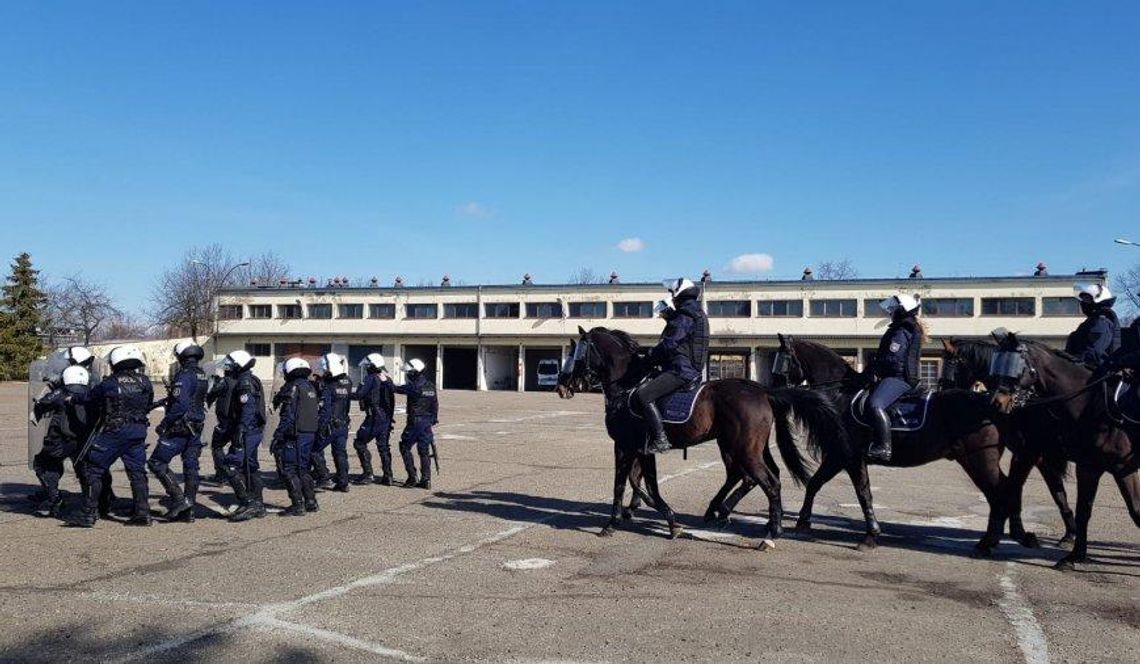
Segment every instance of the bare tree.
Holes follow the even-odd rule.
[[[592,285],[605,283],[606,279],[601,275],[597,273],[591,268],[581,267],[571,273],[568,280],[570,284],[583,285]]]
[[[276,285],[282,280],[291,278],[292,268],[285,260],[273,252],[269,251],[244,261],[231,259],[231,263],[247,262],[250,264],[237,270],[234,277],[235,285],[249,285],[254,282],[265,285]]]
[[[65,279],[62,295],[64,307],[63,319],[69,326],[81,334],[85,345],[89,344],[114,318],[122,316],[122,312],[116,307],[103,285],[85,280],[80,274]]]
[[[108,322],[103,338],[107,340],[124,339],[145,339],[151,337],[151,330],[146,324],[129,314],[120,314]]]
[[[850,257],[837,260],[829,260],[821,263],[815,273],[815,277],[820,280],[836,280],[853,279],[858,277],[858,273]]]
[[[1120,302],[1125,305],[1124,312],[1129,319],[1140,313],[1140,264],[1137,264],[1116,277],[1113,285]]]
[[[252,260],[250,266],[241,266],[242,260],[236,259],[218,243],[203,247],[196,247],[187,251],[178,265],[165,271],[153,288],[151,298],[153,320],[156,325],[187,334],[196,340],[211,331],[216,318],[214,300],[220,290],[249,284],[253,279],[275,282],[288,274],[289,267],[276,254],[266,253]],[[247,270],[245,275],[240,274],[243,269]]]

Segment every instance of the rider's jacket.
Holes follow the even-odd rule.
[[[690,298],[677,302],[677,310],[667,321],[659,342],[650,352],[650,359],[664,370],[673,373],[686,380],[691,380],[701,376],[707,359],[709,340],[709,327],[707,318],[696,298]]]
[[[1109,356],[1119,349],[1121,344],[1121,331],[1118,317],[1111,309],[1102,307],[1091,313],[1067,339],[1065,350],[1083,363],[1093,366],[1098,366]]]
[[[921,342],[922,334],[917,322],[912,315],[892,322],[882,337],[880,343],[873,367],[874,374],[879,378],[895,377],[901,379],[915,387],[919,382],[919,369],[921,353]]]

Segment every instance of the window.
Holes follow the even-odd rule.
[[[478,305],[475,303],[444,303],[443,317],[453,319],[473,319],[478,317]]]
[[[332,319],[332,304],[310,304],[308,307],[308,318],[313,319]]]
[[[855,317],[857,314],[857,300],[853,299],[819,299],[821,300],[810,300],[810,315],[813,317],[821,317],[842,318]]]
[[[272,348],[270,343],[247,343],[245,346],[245,351],[255,357],[272,357]]]
[[[519,318],[520,305],[517,303],[484,303],[485,318]]]
[[[284,319],[302,319],[302,307],[298,304],[288,304],[286,305],[278,305],[278,317]]]
[[[938,384],[941,373],[941,361],[938,359],[921,359],[919,363],[919,380],[921,388],[927,390],[934,390],[938,388]]]
[[[707,302],[709,317],[736,318],[746,318],[751,317],[751,309],[750,302],[746,300],[716,300]]]
[[[370,319],[395,319],[395,304],[389,303],[381,303],[379,304],[369,304],[368,309]]]
[[[1011,298],[982,298],[982,316],[1035,316],[1035,299],[1030,297],[1013,297]]]
[[[1079,302],[1076,298],[1070,297],[1044,297],[1042,300],[1043,310],[1042,312],[1043,316],[1077,316],[1081,315]]]
[[[762,300],[757,302],[757,314],[761,317],[803,317],[803,300]]]
[[[218,310],[218,318],[221,320],[238,320],[242,319],[243,313],[243,307],[240,305],[219,305]]]
[[[613,302],[613,316],[616,318],[651,318],[652,314],[653,302]]]
[[[607,312],[607,307],[605,302],[571,302],[569,305],[569,316],[572,318],[606,318]]]
[[[923,315],[933,317],[972,317],[974,313],[974,298],[929,298],[921,300]]]
[[[270,319],[272,316],[272,305],[264,304],[259,304],[255,305],[249,305],[249,317],[252,319]]]
[[[743,353],[723,353],[711,352],[708,359],[708,381],[732,378],[748,378],[748,355]]]
[[[363,319],[363,304],[355,303],[353,304],[342,304],[338,305],[338,316],[342,319]]]
[[[526,304],[526,318],[545,319],[562,318],[562,308],[560,303],[556,302],[537,302]]]
[[[434,319],[438,318],[438,305],[433,303],[410,303],[406,305],[406,319]]]

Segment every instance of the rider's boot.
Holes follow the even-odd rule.
[[[869,412],[874,440],[867,452],[867,456],[869,460],[880,462],[887,462],[891,459],[892,449],[891,443],[892,435],[890,417],[884,409],[876,408],[870,408]]]
[[[646,448],[646,453],[659,453],[667,451],[671,449],[671,445],[664,431],[664,427],[660,413],[656,406],[653,402],[644,403],[643,415],[649,430],[649,438]]]

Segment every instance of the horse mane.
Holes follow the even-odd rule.
[[[993,356],[997,352],[998,348],[996,343],[984,340],[962,339],[952,339],[951,341],[955,348],[955,352],[963,359],[972,365],[983,366],[988,366]]]
[[[1019,339],[1019,341],[1029,347],[1038,349],[1041,353],[1049,354],[1059,359],[1062,359],[1081,367],[1085,367],[1084,362],[1079,358],[1063,350],[1052,347],[1038,340],[1026,339]]]
[[[845,359],[829,347],[821,343],[809,340],[796,339],[792,343],[818,352],[822,356],[833,362],[838,367],[842,366],[845,370],[844,376],[847,376],[856,373],[855,371]]]
[[[611,337],[615,340],[626,350],[631,354],[635,354],[642,349],[641,345],[629,334],[621,330],[602,327],[595,327],[590,332],[597,332],[605,334]]]

